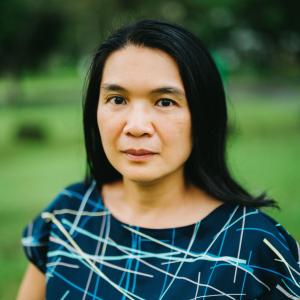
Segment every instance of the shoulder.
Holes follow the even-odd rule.
[[[280,223],[266,213],[256,208],[237,205],[233,211],[231,217],[228,227],[232,227],[231,230],[232,234],[235,233],[236,237],[244,240],[244,246],[252,248],[255,251],[262,251],[266,252],[270,251],[276,254],[276,249],[292,254],[297,261],[299,261],[299,246],[297,242]]]
[[[47,239],[52,228],[50,221],[58,220],[60,221],[64,219],[71,221],[83,215],[88,215],[95,212],[95,211],[100,212],[104,209],[102,203],[100,196],[98,193],[95,180],[89,186],[82,182],[73,183],[67,186],[57,193],[55,197],[50,201],[48,205],[37,214],[25,227],[23,231],[23,237],[27,246],[28,236],[31,242],[33,235],[37,240],[36,236],[40,239]]]
[[[102,210],[102,203],[96,188],[96,183],[92,182],[89,186],[81,182],[77,182],[67,186],[57,193],[57,194],[50,202],[47,207],[42,210],[31,222],[27,224],[23,230],[22,237],[22,244],[26,255],[30,261],[44,273],[46,272],[47,254],[53,243],[51,240],[51,235],[58,237],[59,235],[62,240],[66,240],[64,236],[60,234],[59,228],[61,228],[63,222],[74,222],[74,220],[78,223],[79,218],[84,215],[85,216],[93,215],[96,210],[98,212]]]
[[[295,251],[294,246],[296,242],[283,225],[282,225],[276,220],[261,210],[256,208],[240,206],[238,209],[239,210],[238,215],[240,219],[240,227],[237,231],[243,231],[247,236],[255,238],[258,242],[262,240],[265,245],[270,245],[270,241],[285,248],[289,248],[289,250],[291,246]],[[296,258],[299,259],[299,257]]]
[[[281,292],[293,291],[299,295],[300,289],[300,260],[299,256],[300,250],[298,242],[291,236],[285,228],[274,219],[264,212],[256,208],[236,205],[231,211],[232,212],[225,227],[228,229],[227,249],[231,256],[241,259],[240,269],[246,272],[255,281],[266,288],[269,292],[274,290]]]
[[[62,209],[69,209],[76,210],[84,205],[85,209],[91,210],[95,209],[96,206],[98,209],[100,204],[99,197],[95,181],[90,184],[86,184],[82,182],[76,182],[68,185],[59,191],[44,210],[45,211],[52,211]]]

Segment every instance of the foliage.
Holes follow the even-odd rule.
[[[0,17],[1,21],[0,40],[0,55],[1,59],[0,70],[9,72],[18,77],[26,68],[36,68],[44,61],[47,56],[55,50],[58,44],[62,28],[65,26],[61,12],[56,5],[50,1],[18,0],[2,0],[0,6]]]
[[[102,39],[111,29],[128,22],[141,18],[157,18],[179,23],[185,26],[202,38],[209,47],[218,51],[233,69],[243,66],[245,62],[261,68],[280,70],[284,66],[285,68],[299,66],[300,56],[300,27],[298,19],[298,2],[293,0],[246,0],[242,1],[236,0],[171,0],[167,1],[149,0],[144,1],[106,0],[65,1],[53,0],[2,0],[0,4],[0,17],[1,21],[0,40],[0,71],[7,71],[16,74],[27,68],[33,69],[45,65],[48,59],[57,64],[73,63],[86,56],[91,54]]]

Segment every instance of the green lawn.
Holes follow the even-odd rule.
[[[26,265],[26,260],[22,252],[20,241],[21,232],[24,225],[44,207],[55,195],[62,188],[68,184],[83,179],[85,155],[82,140],[80,94],[76,99],[63,104],[16,107],[0,106],[0,126],[1,130],[0,141],[0,180],[1,184],[0,193],[0,233],[2,237],[0,247],[0,299],[14,299],[21,277]],[[266,210],[288,229],[296,238],[300,240],[299,214],[300,208],[300,170],[300,105],[297,101],[272,102],[264,96],[255,95],[255,97],[247,94],[247,101],[240,101],[241,94],[229,105],[230,114],[234,123],[232,133],[228,145],[228,155],[232,171],[242,184],[255,194],[265,191],[279,202],[283,211]],[[28,142],[16,141],[15,136],[18,127],[26,123],[38,124],[44,131],[47,137],[44,141]],[[65,92],[72,88],[67,83],[61,93],[65,93],[67,99],[73,92]],[[37,89],[33,98],[38,99],[37,94],[43,95],[43,88]]]

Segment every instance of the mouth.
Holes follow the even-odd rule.
[[[143,161],[147,160],[151,158],[158,153],[149,150],[143,149],[127,149],[129,150],[122,151],[126,156],[129,160],[134,161]]]
[[[129,149],[122,152],[124,152],[124,153],[137,156],[141,156],[153,154],[157,154],[155,152],[145,149]]]

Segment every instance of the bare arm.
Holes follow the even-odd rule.
[[[31,263],[30,262],[24,276],[18,293],[17,300],[41,300],[45,299],[45,275]]]

